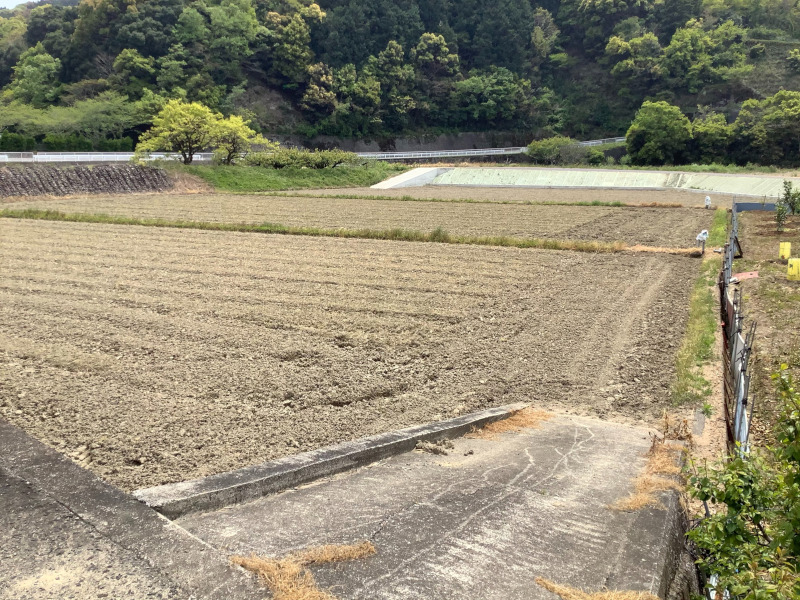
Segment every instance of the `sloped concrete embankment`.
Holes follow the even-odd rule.
[[[164,170],[152,167],[124,164],[120,165],[66,166],[33,165],[0,168],[0,197],[29,196],[62,196],[86,193],[133,193],[165,191],[173,187],[172,181]]]

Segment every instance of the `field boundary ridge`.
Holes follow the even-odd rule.
[[[319,479],[371,464],[377,461],[413,450],[419,442],[433,442],[460,437],[474,429],[509,417],[528,406],[522,403],[491,408],[448,420],[408,428],[359,439],[243,468],[198,479],[137,490],[133,492],[134,497],[172,520],[194,513],[206,512],[250,501]]]

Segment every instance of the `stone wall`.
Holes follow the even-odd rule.
[[[164,191],[170,189],[173,185],[169,176],[164,170],[151,167],[124,164],[115,165],[69,166],[31,165],[17,165],[0,168],[0,197],[17,196],[38,196],[45,195],[60,196],[90,193],[127,193]]]

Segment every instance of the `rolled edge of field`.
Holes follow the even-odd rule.
[[[429,442],[457,438],[476,428],[507,418],[528,405],[520,403],[483,410],[447,420],[376,435],[235,470],[198,479],[136,490],[133,494],[137,499],[172,520],[194,513],[216,510],[229,506],[244,503],[325,477],[370,464],[377,461],[413,450],[419,441]]]

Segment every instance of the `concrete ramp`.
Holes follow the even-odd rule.
[[[417,168],[397,176],[391,178],[372,186],[373,189],[388,189],[408,187],[417,187],[430,184],[439,176],[453,169],[448,168]]]
[[[551,600],[554,596],[534,582],[537,577],[594,591],[606,588],[646,591],[665,598],[674,579],[682,549],[682,518],[675,495],[665,494],[660,507],[625,513],[608,506],[631,493],[634,479],[643,468],[650,441],[646,430],[590,419],[560,416],[518,433],[504,433],[493,439],[463,438],[456,441],[445,457],[415,450],[348,473],[250,503],[181,518],[176,523],[226,553],[277,557],[314,545],[373,541],[377,555],[352,562],[312,568],[321,587],[331,589],[340,599],[393,600],[413,598],[509,600]]]

